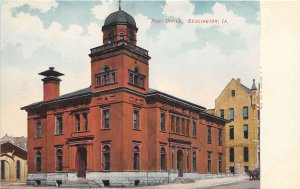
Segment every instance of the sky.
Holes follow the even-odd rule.
[[[215,100],[232,78],[241,78],[241,82],[251,88],[252,79],[260,80],[260,64],[259,60],[260,44],[260,12],[259,1],[242,1],[238,2],[224,1],[190,1],[186,0],[178,1],[122,1],[121,5],[122,9],[134,17],[138,28],[137,39],[137,45],[148,50],[151,57],[149,64],[149,83],[151,88],[167,93],[208,108],[213,108]],[[61,78],[61,95],[90,86],[90,59],[88,55],[91,48],[102,45],[102,35],[101,28],[105,19],[109,14],[118,10],[118,1],[107,0],[101,1],[50,1],[5,1],[1,3],[1,86],[0,97],[1,101],[0,136],[7,134],[15,136],[27,136],[27,113],[20,107],[42,100],[43,96],[42,77],[37,74],[52,67],[66,75]],[[187,19],[218,19],[220,24],[189,24]],[[158,20],[173,19],[181,19],[183,24],[152,23],[152,19]],[[225,19],[227,23],[220,23]]]

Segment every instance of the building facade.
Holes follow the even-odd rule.
[[[5,136],[0,139],[0,153],[1,151],[0,160],[1,164],[0,165],[1,173],[0,171],[1,182],[26,182],[27,176],[27,153],[26,148],[27,138],[23,137],[13,137],[5,135]]]
[[[223,149],[225,119],[206,113],[203,107],[156,90],[149,88],[149,63],[150,57],[147,50],[136,46],[138,29],[132,16],[121,9],[109,15],[106,19],[102,28],[103,36],[103,45],[92,49],[90,54],[91,60],[91,87],[60,96],[59,90],[62,74],[51,67],[46,71],[42,72],[44,89],[44,100],[24,107],[28,114],[28,184],[54,185],[81,178],[94,181],[100,185],[109,186],[127,186],[160,184],[172,182],[176,177],[185,177],[197,179],[225,172],[224,147]]]
[[[215,101],[215,105],[214,114],[231,121],[226,124],[225,131],[226,169],[227,172],[241,174],[248,170],[259,166],[259,128],[260,104],[259,91],[257,88],[254,79],[251,89],[243,85],[239,79],[232,79],[224,89]]]

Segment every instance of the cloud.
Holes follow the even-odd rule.
[[[111,0],[103,0],[101,6],[100,4],[98,5],[93,8],[92,9],[92,13],[94,14],[95,18],[100,19],[98,20],[103,20],[111,13],[116,11],[117,9],[118,11],[115,1]]]
[[[167,1],[162,12],[164,16],[180,18],[184,21],[190,18],[199,19],[224,19],[228,20],[228,24],[189,24],[185,23],[181,25],[166,24],[166,27],[159,32],[155,39],[151,36],[147,35],[151,21],[149,18],[141,15],[135,17],[139,28],[138,38],[140,38],[138,46],[149,48],[149,53],[152,58],[150,62],[150,87],[175,95],[181,98],[188,99],[201,105],[212,108],[216,98],[232,77],[241,77],[243,82],[247,85],[251,84],[252,78],[257,78],[259,74],[259,25],[251,24],[246,23],[245,18],[237,15],[221,3],[215,3],[212,7],[212,13],[196,14],[193,13],[195,8],[194,4],[189,1]],[[245,43],[245,48],[241,49],[237,46],[230,43],[230,37],[233,33],[241,38],[239,39]],[[200,34],[213,26],[220,35],[204,39]],[[221,46],[217,45],[214,41],[220,41],[220,37],[228,38],[229,44]],[[232,50],[227,52],[225,48],[232,46]],[[200,40],[205,43],[200,45]]]

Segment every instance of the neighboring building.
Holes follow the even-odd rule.
[[[13,137],[5,135],[5,136],[0,139],[0,150],[1,154],[0,159],[1,164],[0,165],[1,172],[0,173],[1,178],[1,182],[25,182],[27,178],[27,153],[26,148],[27,138],[23,137]]]
[[[206,113],[205,108],[159,91],[149,88],[149,58],[148,51],[136,46],[138,29],[132,16],[120,10],[109,15],[106,19],[102,28],[104,45],[91,49],[91,86],[78,91],[60,96],[59,94],[60,78],[63,74],[55,71],[53,67],[46,71],[42,72],[44,85],[44,100],[21,108],[28,112],[28,184],[53,185],[80,178],[84,178],[108,186],[127,186],[157,184],[172,182],[177,176],[197,179],[225,172],[224,150],[223,146],[225,119]]]
[[[226,158],[226,168],[227,172],[236,173],[243,173],[247,170],[259,166],[259,130],[260,102],[259,93],[254,80],[251,89],[243,85],[239,79],[232,79],[215,101],[214,115],[216,115],[224,118],[230,120],[230,122],[226,124],[225,136]]]

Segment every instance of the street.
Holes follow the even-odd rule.
[[[209,187],[205,187],[205,189],[259,189],[260,187],[260,181],[258,180],[253,181],[247,180],[245,181],[243,181],[231,184],[222,185]],[[199,189],[202,188],[201,186]]]

